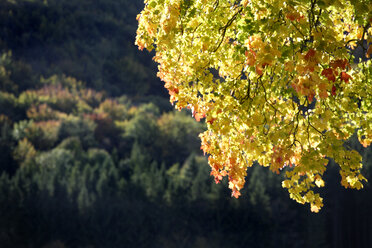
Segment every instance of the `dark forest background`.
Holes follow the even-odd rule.
[[[151,61],[152,54],[138,51],[134,43],[137,22],[135,18],[143,6],[142,0],[0,0],[0,247],[50,248],[137,247],[228,247],[336,247],[372,247],[372,191],[370,183],[366,183],[363,190],[347,190],[341,187],[337,165],[330,160],[326,174],[326,188],[319,190],[324,197],[325,206],[318,215],[311,213],[309,207],[295,203],[281,186],[282,175],[275,175],[260,166],[249,168],[246,186],[239,199],[233,199],[225,181],[216,185],[210,175],[210,169],[200,149],[199,133],[205,130],[205,124],[194,121],[190,113],[174,111],[162,83],[156,77],[156,65]],[[346,142],[363,155],[364,175],[372,182],[372,147],[363,149],[354,138]]]

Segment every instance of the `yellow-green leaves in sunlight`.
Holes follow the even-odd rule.
[[[322,199],[313,189],[325,185],[322,177],[330,157],[339,164],[343,186],[360,189],[365,178],[359,173],[362,167],[360,155],[344,146],[344,142],[355,132],[363,146],[369,146],[372,141],[372,68],[369,58],[372,53],[372,4],[369,0],[353,1],[339,0],[335,1],[323,0],[244,0],[240,1],[218,0],[146,0],[144,9],[138,16],[138,26],[136,43],[140,49],[155,50],[154,60],[158,63],[158,75],[165,83],[170,95],[170,100],[178,109],[190,108],[196,120],[205,119],[209,130],[201,134],[201,148],[206,153],[216,182],[227,176],[233,196],[238,197],[245,183],[246,171],[255,161],[277,173],[287,167],[286,178],[282,185],[290,192],[290,197],[301,203],[310,203],[312,211],[317,212],[323,206]],[[363,53],[359,62],[355,63],[353,51],[357,47]]]

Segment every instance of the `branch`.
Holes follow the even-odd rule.
[[[262,80],[260,80],[261,82],[261,86],[263,87],[264,91],[264,97],[266,102],[274,109],[275,113],[278,112],[283,115],[281,112],[282,111],[280,111],[276,108],[274,106],[267,98],[266,92],[266,88],[264,86],[264,82],[263,84]],[[261,78],[262,77],[258,78],[261,79]],[[275,117],[276,119],[276,116]]]
[[[242,12],[243,8],[240,8],[232,17],[226,24],[225,26],[220,29],[221,30],[222,28],[222,34],[218,45],[217,46],[212,52],[216,52],[218,50],[222,43],[225,37],[226,31],[229,26],[231,26],[231,25],[234,21],[237,18],[238,14]]]
[[[306,35],[304,35],[300,29],[291,21],[290,22],[296,29],[305,39]]]

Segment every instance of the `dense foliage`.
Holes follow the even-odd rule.
[[[159,74],[170,94],[170,99],[178,109],[191,108],[196,120],[206,119],[208,130],[201,134],[202,149],[207,153],[213,176],[218,183],[223,176],[228,176],[232,196],[239,197],[245,182],[247,168],[257,162],[277,173],[287,167],[286,178],[282,184],[290,192],[290,197],[300,203],[311,203],[311,211],[318,212],[323,205],[321,196],[314,192],[314,188],[324,186],[323,176],[330,157],[340,165],[341,184],[346,188],[361,189],[366,178],[361,174],[362,158],[358,152],[344,146],[344,142],[356,132],[360,142],[366,147],[372,142],[372,60],[361,61],[356,65],[351,51],[358,46],[363,50],[363,59],[372,56],[372,5],[370,0],[338,0],[334,1],[320,0],[243,0],[239,1],[221,0],[210,1],[196,0],[146,0],[144,10],[137,16],[139,23],[136,42],[140,49],[156,50],[154,60],[159,63]]]
[[[137,23],[135,17],[142,4],[142,0],[93,1],[89,0],[10,0],[0,2],[0,248],[80,248],[163,247],[167,248],[244,247],[338,247],[372,247],[372,190],[368,182],[362,191],[348,191],[339,186],[340,177],[337,173],[337,167],[332,160],[324,177],[328,187],[320,189],[325,198],[325,209],[316,215],[289,199],[286,191],[281,188],[282,175],[277,176],[259,166],[248,168],[245,187],[239,199],[231,198],[226,178],[217,186],[210,175],[210,169],[200,149],[198,134],[206,129],[206,125],[193,120],[188,112],[172,112],[167,98],[162,98],[162,85],[152,78],[155,73],[150,57],[137,53],[133,43]],[[363,176],[372,181],[372,150],[361,146],[355,138],[347,143],[363,155]],[[115,64],[116,69],[107,71],[104,78],[102,64]],[[102,21],[114,24],[111,29],[98,29]],[[134,66],[115,63],[123,58]],[[107,46],[99,46],[101,37],[105,37]],[[109,50],[111,56],[102,56]],[[95,79],[103,80],[96,84]]]

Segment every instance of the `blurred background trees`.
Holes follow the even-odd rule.
[[[155,76],[155,66],[148,54],[137,52],[137,48],[133,45],[136,27],[135,16],[143,5],[142,1],[116,0],[70,0],[0,1],[0,247],[218,247],[372,247],[372,191],[369,182],[362,191],[348,191],[339,186],[340,178],[335,169],[327,173],[327,186],[324,190],[325,208],[318,214],[314,214],[289,199],[286,191],[281,188],[281,178],[260,167],[249,168],[246,188],[240,199],[232,199],[226,185],[214,184],[207,161],[201,152],[198,135],[206,126],[192,119],[190,113],[173,111],[161,82]],[[359,147],[354,140],[349,140],[350,145],[364,155],[365,175],[371,181],[372,149]],[[337,167],[331,160],[328,166]]]

